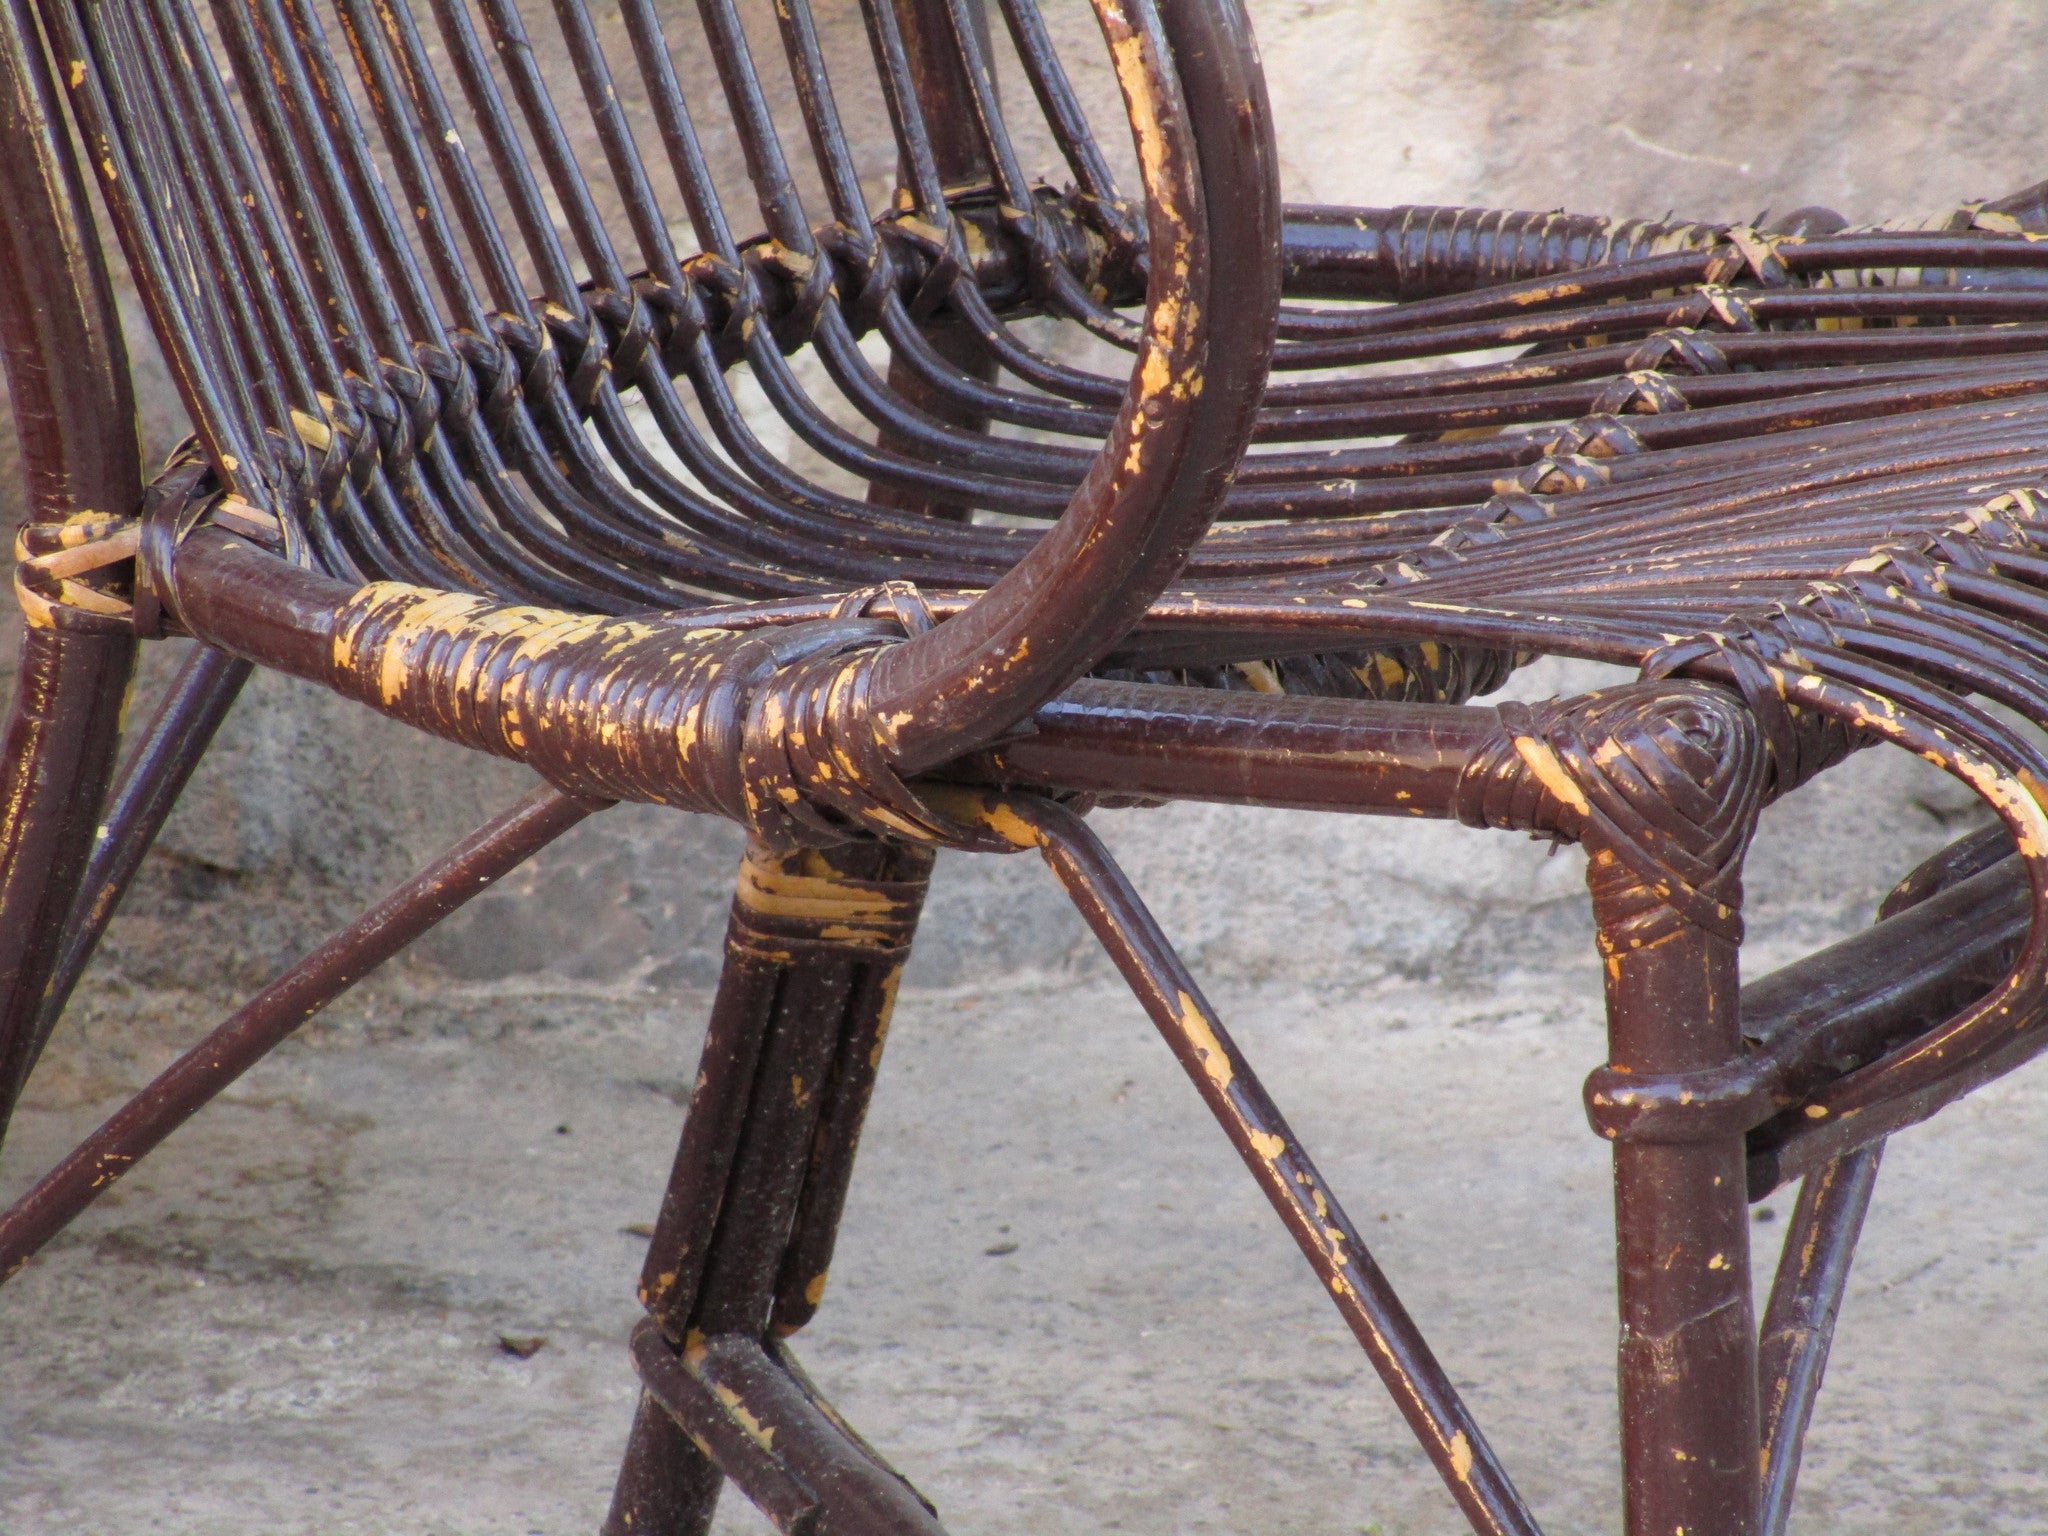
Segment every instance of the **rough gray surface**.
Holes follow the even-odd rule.
[[[633,1404],[623,1345],[642,1240],[620,1229],[650,1219],[705,998],[601,999],[584,990],[437,994],[312,1031],[183,1133],[10,1286],[0,1389],[0,1527],[12,1532],[551,1533],[593,1529]],[[1457,1519],[1314,1282],[1135,1006],[1112,986],[1088,983],[912,994],[900,1011],[826,1308],[799,1348],[826,1390],[967,1532],[1126,1531],[1442,1536]],[[1554,978],[1480,990],[1395,982],[1345,995],[1229,985],[1217,997],[1547,1523],[1561,1533],[1615,1529],[1607,1160],[1577,1111],[1578,1079],[1599,1053],[1597,979],[1590,963]],[[1802,1534],[2024,1532],[2048,1512],[2048,1468],[2034,1403],[2048,1378],[2048,1345],[2020,1320],[2039,1310],[2048,1188],[2038,1160],[2009,1154],[2048,1123],[2048,1086],[2035,1074],[1995,1086],[1897,1147],[1888,1159],[1808,1463]],[[49,1156],[101,1106],[48,1094],[19,1129],[22,1163]],[[500,1335],[548,1341],[524,1363],[499,1349]],[[1766,1256],[1788,1207],[1754,1229]],[[91,1027],[108,1047],[128,1024],[111,1016]],[[722,1532],[764,1529],[734,1508]]]
[[[1549,0],[1254,0],[1269,79],[1302,82],[1275,92],[1285,164],[1296,195],[1334,203],[1448,202],[1734,219],[1818,202],[1857,220],[1890,218],[2017,189],[2048,175],[2038,153],[2048,105],[2033,85],[2048,44],[2048,12],[2026,0],[1955,7],[1896,0]]]
[[[588,823],[278,1055],[0,1294],[0,1529],[11,1531],[544,1531],[591,1528],[629,1412],[630,1281],[675,1131],[738,841],[728,827],[625,808]],[[1042,872],[1027,859],[942,859],[834,1284],[807,1353],[822,1380],[965,1530],[1448,1532],[1455,1520],[1306,1275]],[[1577,1111],[1577,1080],[1600,1052],[1577,855],[1451,827],[1185,806],[1101,816],[1103,832],[1243,1033],[1554,1531],[1614,1527],[1605,1161]],[[2048,23],[2036,5],[1570,3],[1566,0],[1254,0],[1296,196],[1742,216],[1824,200],[1859,218],[1929,210],[2040,178]],[[522,787],[524,773],[421,740],[295,683],[262,678],[237,713],[121,919],[0,1164],[3,1196],[324,927]],[[2048,1526],[2048,1474],[2032,1409],[2048,1378],[2034,1334],[2005,1321],[2038,1311],[2048,1183],[2003,1149],[2048,1125],[2040,1084],[2028,1076],[1985,1092],[1891,1154],[1808,1470],[1803,1532],[2013,1531]],[[1896,874],[1970,823],[1969,802],[1912,759],[1869,753],[1771,813],[1751,864],[1753,972],[1854,929]],[[142,401],[152,455],[179,431],[158,373]],[[1524,694],[1584,685],[1587,672],[1546,667],[1517,680]],[[497,1351],[499,1333],[550,1339],[527,1363]],[[0,516],[16,488],[0,445]],[[156,647],[139,704],[166,674]]]

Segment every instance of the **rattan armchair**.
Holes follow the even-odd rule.
[[[713,813],[748,827],[719,992],[645,1272],[632,1355],[644,1388],[607,1530],[701,1533],[727,1480],[788,1533],[937,1531],[932,1505],[827,1405],[786,1344],[818,1308],[894,992],[938,847],[1045,856],[1298,1242],[1476,1531],[1535,1532],[1535,1522],[1341,1206],[1084,818],[1093,800],[1185,798],[1456,819],[1585,843],[1608,990],[1610,1057],[1587,1084],[1592,1124],[1615,1143],[1626,1523],[1631,1534],[1779,1532],[1882,1140],[2043,1049],[2048,759],[1984,699],[2047,721],[2048,188],[1899,229],[1853,230],[1815,208],[1766,229],[1467,210],[1282,208],[1258,58],[1235,0],[1095,0],[1126,123],[1100,140],[1035,0],[864,1],[857,51],[794,0],[763,8],[443,0],[6,0],[1,321],[33,501],[16,575],[28,632],[0,787],[0,1118],[14,1102],[150,841],[252,665],[292,672],[451,742],[532,765],[550,786],[453,848],[275,980],[0,1215],[0,1273],[10,1273],[122,1172],[345,987],[580,819],[620,799]],[[1915,751],[1971,785],[1999,821],[1906,878],[1869,934],[1741,989],[1741,864],[1760,806],[1873,742]],[[197,434],[145,481],[107,273],[70,137],[75,130]],[[1641,683],[1537,706],[1466,704],[1538,653],[1633,664]],[[1750,1303],[1747,1202],[1796,1178],[1804,1186],[1761,1336]],[[122,757],[117,716],[138,640],[173,632],[202,642]],[[888,144],[857,153],[835,103],[855,77],[886,106]],[[730,382],[743,371],[806,450],[799,464],[769,450]],[[1025,175],[1025,128],[1062,158],[1068,186]]]

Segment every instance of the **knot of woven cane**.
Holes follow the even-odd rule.
[[[1725,353],[1708,337],[1687,326],[1677,326],[1652,332],[1625,360],[1630,374],[1680,371],[1694,375],[1726,374],[1732,370]]]
[[[443,421],[455,426],[457,411],[465,421],[471,414],[480,417],[487,432],[500,443],[510,439],[513,414],[520,406],[521,367],[510,346],[501,344],[496,338],[465,330],[450,332],[450,341],[456,356],[466,365],[459,395],[451,395],[444,404]]]
[[[1520,492],[1555,495],[1597,488],[1610,483],[1610,469],[1598,459],[1577,453],[1547,454],[1543,457],[1519,470],[1515,475],[1494,480],[1492,489],[1497,493],[1504,495]]]
[[[769,298],[765,307],[771,334],[784,354],[794,353],[812,340],[826,308],[837,304],[834,264],[828,259],[800,252],[772,241],[746,248],[742,253],[743,263],[757,278],[756,290]]]
[[[1841,645],[1828,620],[1835,614],[1832,598],[1855,595],[1841,584],[1819,584],[1799,602],[1783,605],[1753,620],[1736,620],[1661,648],[1645,659],[1640,672],[1645,680],[1665,679],[1710,654],[1723,661],[1765,743],[1768,769],[1767,790],[1772,799],[1787,794],[1864,744],[1863,739],[1834,717],[1792,703],[1790,680],[1808,670],[1802,650],[1809,653]]]
[[[381,379],[373,380],[352,372],[344,374],[345,397],[332,401],[321,399],[338,434],[344,436],[350,444],[348,477],[357,492],[367,490],[381,465],[388,467],[403,435],[409,444],[410,426],[397,399],[384,388]]]
[[[1934,552],[1935,538],[1926,535],[1913,543],[1895,542],[1881,547],[1842,568],[1841,582],[1872,597],[1915,599],[1941,599],[1949,594],[1944,572],[1947,562],[1936,559]]]
[[[404,417],[404,446],[386,445],[386,470],[402,472],[417,453],[428,448],[439,423],[441,396],[435,387],[436,381],[423,367],[386,360],[381,366],[383,383]],[[413,352],[416,364],[419,348]]]
[[[1690,409],[1690,403],[1679,387],[1661,373],[1645,370],[1634,370],[1626,373],[1607,384],[1594,399],[1591,407],[1596,415],[1667,414]]]
[[[1789,240],[1786,235],[1764,233],[1749,226],[1735,225],[1723,231],[1723,243],[1714,252],[1703,275],[1705,284],[1728,284],[1744,277],[1764,287],[1779,288],[1793,285],[1794,278],[1778,253],[1778,247]]]
[[[827,620],[756,631],[692,628],[684,616],[610,617],[512,605],[397,583],[376,583],[360,589],[336,615],[332,659],[338,689],[410,724],[476,750],[523,761],[561,789],[592,798],[660,803],[738,821],[768,848],[823,847],[874,836],[948,846],[999,846],[986,834],[960,825],[931,808],[893,769],[894,728],[870,704],[871,671],[882,650],[931,624],[922,599],[905,583],[852,593]]]
[[[640,287],[632,284],[624,293],[605,287],[592,287],[585,296],[586,305],[604,330],[612,375],[622,389],[636,379],[645,361],[658,353],[659,342],[653,313]]]
[[[1714,283],[1702,283],[1670,313],[1666,323],[1672,326],[1714,326],[1725,331],[1751,333],[1762,329],[1749,299],[1743,292]]]
[[[1524,491],[1516,490],[1496,494],[1480,505],[1474,515],[1456,521],[1441,531],[1411,562],[1403,561],[1384,568],[1386,585],[1401,585],[1428,578],[1430,574],[1464,562],[1467,551],[1486,548],[1507,539],[1512,528],[1553,518],[1555,504]]]
[[[295,435],[310,454],[302,469],[310,479],[310,494],[324,505],[334,503],[344,483],[353,481],[353,468],[362,455],[359,451],[364,425],[361,415],[325,393],[316,393],[315,400],[319,415],[293,407],[288,416]],[[369,457],[374,458],[377,445],[369,443]]]
[[[840,222],[819,226],[813,233],[821,248],[831,257],[836,269],[835,286],[845,308],[849,325],[858,336],[880,326],[885,304],[904,279],[902,267],[893,249],[893,242],[880,236],[876,229],[855,229]]]
[[[502,441],[516,398],[535,403],[547,399],[558,387],[565,390],[579,414],[589,412],[609,364],[602,330],[557,304],[542,305],[537,322],[503,312],[489,317],[504,358],[514,366],[512,389],[500,411],[501,384],[495,378],[486,401],[486,422]],[[501,365],[499,378],[507,372]]]
[[[350,374],[347,379],[351,396],[373,436],[365,446],[388,475],[404,475],[415,458],[420,417],[427,383],[408,367],[387,361],[380,365],[375,381]]]
[[[358,398],[359,393],[374,399],[375,389],[355,375],[345,375],[343,382],[347,392],[340,397],[315,393],[327,429],[320,475],[323,497],[331,501],[338,494],[341,480],[360,493],[370,485],[378,467],[381,449],[373,415],[365,412]],[[292,419],[303,440],[308,419],[305,412],[294,412]]]
[[[1740,699],[1711,685],[1680,682],[1611,690],[1538,706],[1502,704],[1500,737],[1470,762],[1459,784],[1454,811],[1468,825],[1525,830],[1585,843],[1590,855],[1589,881],[1602,922],[1603,942],[1622,948],[1648,947],[1687,924],[1738,944],[1742,936],[1740,867],[1765,786],[1766,754],[1761,735]]]
[[[903,269],[916,275],[907,308],[912,319],[924,321],[946,306],[959,282],[972,279],[971,270],[961,259],[949,228],[930,222],[916,209],[904,206],[876,221],[875,230],[878,240],[892,246]]]
[[[142,540],[139,520],[86,510],[58,522],[28,522],[15,535],[15,594],[24,619],[30,627],[80,633],[117,633],[133,627],[133,561]]]
[[[1640,436],[1617,416],[1605,413],[1596,413],[1573,420],[1544,443],[1544,453],[1548,458],[1561,459],[1574,456],[1591,459],[1615,458],[1644,452],[1645,446]]]
[[[413,348],[413,359],[423,387],[415,419],[416,440],[423,450],[431,446],[437,431],[444,426],[457,436],[465,430],[478,411],[478,393],[474,377],[464,358],[451,350],[420,343]]]

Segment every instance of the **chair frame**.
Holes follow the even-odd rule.
[[[1630,1533],[1780,1533],[1883,1139],[2039,1051],[2048,840],[2035,754],[1927,686],[1829,652],[1787,684],[1789,643],[1629,642],[1589,621],[1565,649],[1650,663],[1645,682],[1540,706],[1465,707],[1487,664],[1469,656],[1525,644],[1528,623],[1505,611],[1423,619],[1409,596],[1202,586],[1190,576],[1277,541],[1199,542],[1226,496],[1265,494],[1240,468],[1248,439],[1360,427],[1360,404],[1259,389],[1268,371],[1401,355],[1388,325],[1279,298],[1396,298],[1404,325],[1474,335],[1568,290],[1584,305],[1526,339],[1582,338],[1652,313],[2033,315],[2025,284],[1957,295],[1769,292],[1789,268],[2039,266],[2003,229],[1773,240],[1729,229],[1391,209],[1369,218],[1279,207],[1263,90],[1234,4],[1099,5],[1120,48],[1147,184],[1149,309],[1134,376],[1107,434],[1053,529],[983,591],[786,595],[661,624],[334,577],[276,556],[281,517],[218,440],[144,487],[112,291],[46,46],[75,57],[68,4],[5,0],[0,83],[16,115],[0,162],[1,329],[33,506],[22,591],[57,617],[29,631],[0,770],[0,1125],[164,815],[253,665],[293,672],[451,740],[533,762],[551,784],[476,831],[285,972],[108,1121],[0,1217],[0,1273],[12,1274],[101,1190],[327,1002],[482,889],[611,800],[641,799],[718,812],[750,825],[718,994],[643,1278],[633,1357],[644,1387],[606,1531],[701,1534],[729,1480],[786,1532],[938,1532],[935,1508],[823,1400],[786,1345],[817,1310],[896,987],[938,846],[1040,853],[1119,968],[1336,1304],[1475,1531],[1533,1536],[1537,1524],[1339,1202],[1074,802],[1120,796],[1433,816],[1583,843],[1606,976],[1609,1058],[1586,1088],[1593,1127],[1615,1144],[1625,1522]],[[1856,737],[1904,744],[1971,780],[2003,819],[1907,877],[1868,934],[1743,988],[1740,868],[1761,806],[1844,755]],[[1497,523],[1536,495],[1605,483],[1608,457],[1816,409],[1767,374],[1701,390],[1749,417],[1664,418],[1671,383],[1630,364],[1626,398],[1589,388],[1573,443],[1422,446],[1413,457],[1498,491]],[[1457,688],[1420,663],[1394,676],[1426,701],[1291,694],[1190,687],[1191,673],[1339,650],[1368,610],[1420,646],[1466,646]],[[960,126],[983,108],[972,55],[918,50],[961,22],[954,0],[902,0],[937,175],[1015,182]],[[902,400],[966,433],[1020,406],[992,383],[971,304],[928,338],[951,372],[907,344],[889,375]],[[1847,374],[1836,397],[1845,442],[1876,414],[1973,409],[2034,385],[2026,357],[1968,375]],[[116,774],[118,700],[161,613],[203,642]],[[633,740],[612,753],[563,704],[596,655],[627,657],[640,716],[598,714]],[[1804,1179],[1760,1334],[1750,1298],[1748,1203]],[[976,483],[888,472],[874,505],[955,524]],[[147,267],[153,237],[118,195],[110,209],[164,334],[183,322],[174,280]],[[1825,344],[1852,358],[2040,346],[2029,334]],[[653,761],[643,723],[666,708],[717,737],[698,759]],[[1819,355],[1813,332],[1729,336],[1759,358]],[[342,475],[356,453],[339,414],[300,433]],[[538,658],[521,701],[475,681],[518,649]],[[1408,431],[1459,431],[1474,408],[1434,397],[1409,412]],[[71,109],[111,177],[118,152],[86,90]],[[720,669],[746,673],[761,695],[737,715],[717,691]],[[186,371],[203,424],[235,419]],[[1767,287],[1732,293],[1731,262]],[[932,440],[913,410],[899,441]]]

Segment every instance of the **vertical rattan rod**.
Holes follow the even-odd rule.
[[[0,333],[31,521],[57,522],[82,511],[130,514],[140,498],[140,450],[118,314],[59,95],[28,0],[6,0],[0,12],[0,215]],[[23,647],[0,756],[0,1135],[33,1055],[34,1022],[62,928],[82,874],[100,802],[112,770],[122,700],[132,671],[135,637],[111,625],[102,633],[31,630]]]
[[[602,1536],[706,1536],[724,1483],[724,1473],[681,1427],[651,1391],[642,1390]]]
[[[834,1061],[854,970],[844,956],[813,949],[782,970],[758,1079],[733,1164],[726,1199],[728,1219],[722,1221],[706,1264],[690,1322],[708,1334],[736,1334],[758,1338],[766,1331],[822,1107],[822,1087]]]
[[[1759,1487],[1755,1334],[1749,1276],[1747,1191],[1741,1137],[1677,1144],[1620,1141],[1613,1152],[1621,1325],[1619,1352],[1626,1536],[1672,1536],[1678,1531],[1747,1536],[1756,1529]],[[1654,944],[1610,952],[1606,968],[1611,1066],[1641,1074],[1710,1069],[1739,1054],[1737,948],[1724,939],[1683,924]]]
[[[926,137],[923,147],[942,187],[966,185],[986,178],[987,155],[974,128],[971,90],[945,37],[949,24],[942,0],[884,0],[893,6],[908,75],[914,88]],[[887,386],[916,408],[968,431],[986,432],[990,417],[935,387],[892,347]],[[970,378],[986,384],[996,379],[996,361],[963,318],[946,312],[924,323],[925,338],[935,353]],[[915,494],[878,482],[871,485],[868,500],[879,505],[915,509],[951,521],[968,522],[972,510],[964,504]],[[898,183],[915,197],[919,179],[911,144],[904,142],[899,154]],[[907,452],[912,445],[884,431],[879,444],[890,452]]]
[[[753,1085],[782,977],[782,967],[729,934],[718,987],[676,1153],[643,1270],[638,1297],[673,1340],[680,1340],[690,1321],[726,1195],[732,1167],[749,1114]]]
[[[1050,127],[1075,178],[1077,189],[1085,196],[1115,208],[1122,200],[1115,178],[1095,141],[1085,112],[1077,98],[1035,0],[998,0],[1017,52]]]
[[[839,867],[872,871],[895,903],[896,942],[873,949],[853,968],[835,1060],[821,1089],[825,1097],[788,1243],[780,1264],[769,1332],[780,1339],[807,1325],[821,1304],[868,1107],[881,1064],[897,992],[909,954],[908,943],[927,893],[935,855],[926,847],[889,844],[870,850],[846,850],[835,855]],[[862,864],[851,865],[850,854],[866,853]]]

